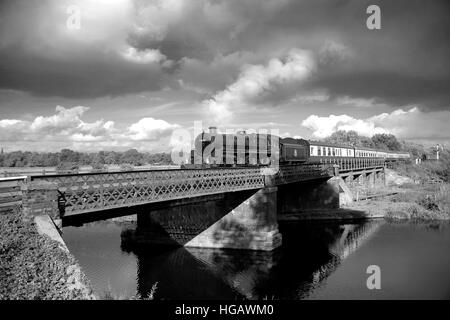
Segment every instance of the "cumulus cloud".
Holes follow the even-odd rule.
[[[275,95],[280,86],[287,86],[299,83],[309,77],[315,68],[315,63],[312,56],[309,52],[298,49],[292,49],[288,54],[285,59],[272,58],[267,65],[249,65],[245,66],[237,80],[224,90],[217,93],[210,99],[203,101],[204,105],[209,109],[217,123],[225,123],[230,121],[234,111],[256,104],[261,103],[265,100],[270,100],[270,97]]]
[[[133,140],[139,141],[148,140],[156,140],[163,136],[168,136],[175,129],[179,127],[178,125],[172,124],[160,119],[148,118],[144,118],[131,125],[128,129],[128,133],[129,137]]]
[[[0,141],[4,146],[13,147],[18,143],[22,145],[26,144],[26,150],[57,150],[62,147],[74,148],[80,150],[92,150],[96,151],[100,148],[111,149],[136,148],[148,151],[154,150],[161,151],[169,151],[169,141],[172,131],[180,126],[176,124],[171,124],[161,119],[143,118],[136,122],[123,128],[116,128],[114,122],[101,119],[93,122],[85,122],[82,118],[88,107],[78,106],[71,108],[65,108],[57,105],[54,116],[38,116],[32,121],[12,119],[0,119]]]
[[[132,47],[127,48],[122,54],[123,57],[127,60],[137,63],[144,64],[159,63],[168,60],[166,58],[159,50],[155,49],[150,49],[139,51],[136,48]],[[169,67],[171,63],[172,62],[168,61],[167,61],[166,63]]]
[[[386,133],[389,131],[381,127],[378,127],[372,122],[368,120],[357,119],[347,115],[332,115],[325,117],[321,117],[316,115],[312,115],[305,119],[301,125],[311,130],[313,137],[322,139],[326,137],[339,130],[347,130],[345,131],[353,130],[364,136],[371,136],[377,133]]]
[[[364,136],[371,136],[378,133],[391,133],[402,139],[418,140],[419,139],[445,139],[450,140],[450,128],[448,124],[450,121],[450,111],[423,112],[417,107],[412,107],[406,110],[398,109],[390,113],[384,113],[363,119],[359,119],[346,115],[333,115],[322,117],[315,115],[311,115],[300,124],[311,130],[313,138],[324,138],[339,130],[353,130]]]

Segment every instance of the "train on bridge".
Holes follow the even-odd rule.
[[[268,134],[248,133],[240,131],[235,134],[228,134],[218,133],[216,127],[210,127],[208,132],[203,132],[196,137],[191,155],[190,163],[182,166],[184,168],[232,167],[239,166],[262,166],[269,165],[273,155],[277,152],[277,158],[280,164],[319,163],[337,163],[342,160],[355,158],[362,159],[382,159],[389,161],[410,160],[410,154],[406,152],[382,150],[322,142],[288,137],[282,138]]]

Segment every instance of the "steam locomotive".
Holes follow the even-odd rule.
[[[194,148],[191,152],[191,159],[190,164],[183,165],[184,168],[213,167],[258,166],[266,166],[270,164],[271,159],[276,159],[281,164],[310,163],[334,163],[340,159],[359,158],[384,159],[390,161],[405,160],[410,158],[410,154],[405,152],[381,150],[343,145],[339,145],[316,141],[310,141],[303,139],[297,139],[289,137],[283,138],[269,134],[247,133],[241,130],[235,134],[226,134],[218,133],[216,127],[210,127],[208,132],[203,132],[196,137],[194,144]]]

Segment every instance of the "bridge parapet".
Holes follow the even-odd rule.
[[[64,204],[64,214],[75,214],[136,205],[192,197],[237,191],[257,189],[264,187],[264,177],[260,172],[259,168],[233,168],[229,169],[167,170],[157,170],[105,173],[71,174],[47,176],[36,176],[30,177],[31,181],[44,181],[56,183],[60,194],[60,199]]]
[[[275,172],[268,168],[248,167],[242,168],[185,169],[169,170],[151,170],[120,172],[112,172],[54,175],[40,175],[28,177],[30,182],[50,182],[57,185],[58,198],[61,215],[70,215],[166,201],[248,190],[255,190],[263,188],[298,182],[332,177],[338,175],[341,171],[378,165],[378,163],[367,161],[366,162],[349,164],[343,163],[314,163],[280,166]]]
[[[344,172],[362,170],[380,167],[384,167],[386,162],[385,159],[367,158],[350,158],[346,159],[338,159],[332,163],[339,166],[339,170],[340,172]]]
[[[280,185],[323,178],[330,178],[334,176],[333,165],[329,164],[303,164],[299,165],[280,166],[279,171],[275,174],[266,178],[266,185],[269,184],[268,180],[275,185]]]

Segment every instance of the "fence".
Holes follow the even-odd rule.
[[[22,199],[21,185],[25,180],[27,176],[18,176],[20,177],[0,178],[0,211],[6,210],[12,207],[21,203]]]

